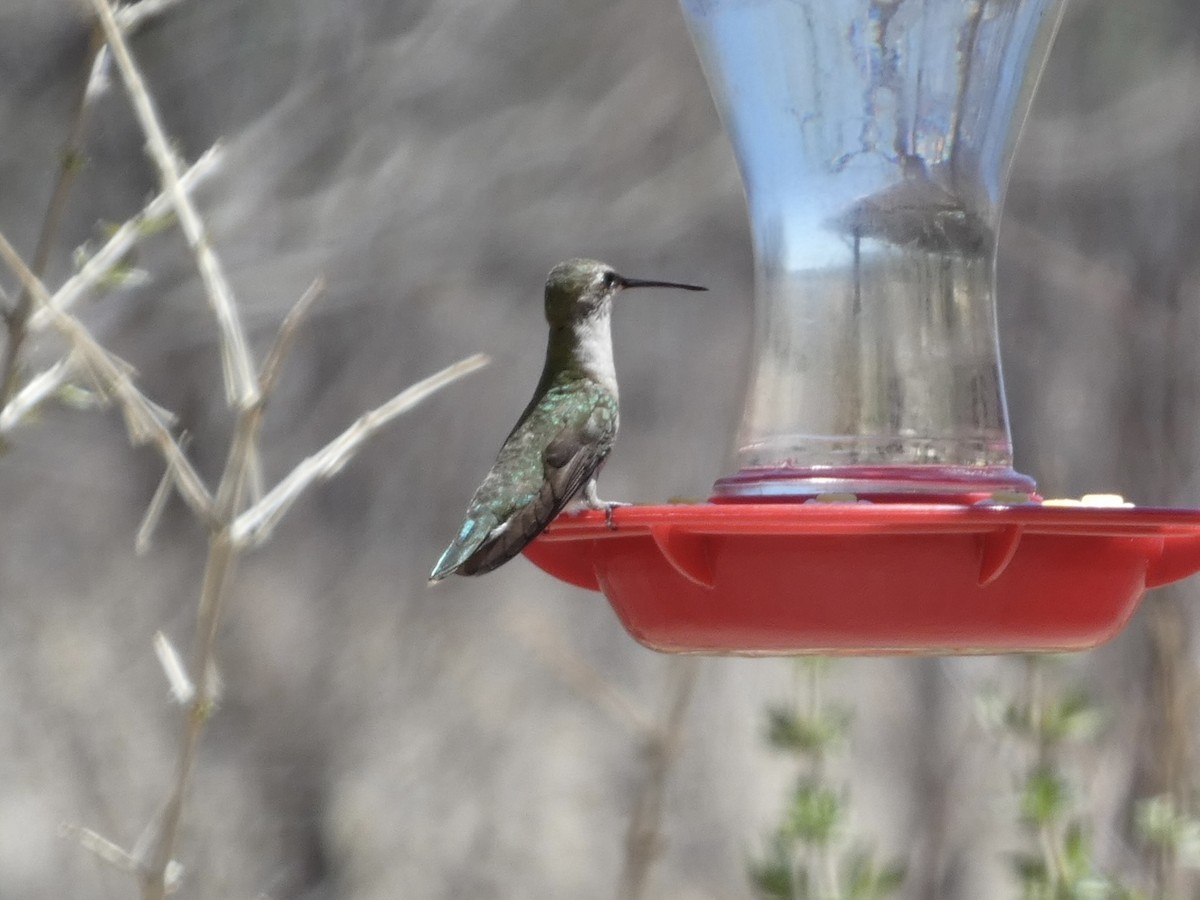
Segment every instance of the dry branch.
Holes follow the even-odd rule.
[[[133,31],[149,18],[160,14],[179,4],[183,0],[141,0],[124,6],[115,11],[115,19],[118,25],[125,31]]]
[[[487,364],[490,360],[486,355],[477,354],[458,362],[411,386],[381,406],[360,416],[349,428],[318,452],[300,463],[257,503],[237,517],[231,530],[231,538],[237,546],[249,547],[261,544],[304,490],[316,482],[332,477],[352,458],[362,444],[394,418],[410,409],[441,388]]]
[[[156,222],[171,214],[173,200],[166,191],[152,199],[142,210],[119,227],[96,253],[89,257],[77,273],[66,281],[53,295],[46,306],[59,311],[67,311],[85,294],[108,277],[128,251],[153,229]],[[179,179],[183,190],[190,192],[212,173],[220,163],[221,145],[214,145],[198,159]],[[52,314],[51,309],[43,308],[32,313],[29,326],[32,331],[49,325]]]
[[[249,408],[258,401],[258,385],[249,349],[232,291],[200,217],[181,182],[177,157],[167,139],[144,81],[134,62],[119,25],[107,0],[91,0],[125,84],[139,122],[147,138],[147,150],[159,170],[164,190],[171,198],[183,233],[195,256],[198,269],[221,336],[222,360],[227,402],[239,409]]]
[[[98,386],[121,410],[131,441],[136,445],[152,443],[164,457],[182,497],[204,523],[212,523],[213,501],[206,486],[185,455],[164,420],[165,412],[141,393],[133,383],[130,374],[133,370],[131,366],[101,346],[80,321],[70,314],[53,308],[48,291],[4,236],[0,233],[0,255],[37,302],[51,313],[51,323],[70,344],[75,366],[88,373]]]
[[[154,649],[168,683],[173,699],[182,706],[188,703],[195,697],[195,687],[187,673],[185,666],[176,649],[163,632],[159,631],[154,636]]]
[[[48,397],[54,395],[68,379],[74,376],[76,372],[73,359],[68,355],[46,370],[29,380],[21,390],[6,404],[0,410],[0,436],[9,433]]]
[[[511,630],[538,658],[544,665],[582,695],[590,699],[619,725],[625,727],[640,740],[649,740],[655,733],[657,725],[651,715],[580,656],[545,619],[528,612],[522,612],[510,622]]]
[[[685,720],[700,670],[700,660],[694,657],[671,659],[668,664],[664,711],[656,716],[649,713],[580,657],[545,620],[525,611],[512,620],[511,628],[544,664],[580,693],[593,701],[619,724],[628,727],[640,743],[646,771],[636,797],[625,838],[625,854],[617,895],[620,900],[641,900],[648,894],[653,868],[664,846],[663,821],[669,779],[683,735]]]
[[[58,173],[32,258],[32,269],[39,277],[43,276],[66,208],[71,189],[83,165],[85,131],[92,94],[89,90],[93,62],[102,46],[98,29],[92,26],[85,66],[89,70],[80,83],[68,136],[61,154]],[[20,292],[15,306],[6,312],[7,339],[0,368],[0,404],[6,404],[17,393],[23,346],[29,335],[28,322],[35,305],[28,289]]]
[[[299,327],[306,318],[316,300],[325,292],[325,282],[323,278],[317,278],[302,295],[285,317],[277,333],[275,341],[266,356],[259,374],[260,391],[264,398],[273,394],[283,363],[295,340]]]
[[[646,772],[626,834],[624,866],[617,896],[622,900],[641,900],[648,895],[653,867],[664,847],[663,821],[669,778],[682,740],[686,715],[699,674],[700,660],[694,656],[669,661],[666,712],[645,744]]]
[[[374,433],[442,387],[486,364],[488,358],[476,354],[414,385],[364,416],[322,450],[302,462],[264,498],[255,491],[262,418],[302,319],[324,287],[318,278],[284,320],[261,369],[257,371],[241,324],[237,304],[188,191],[212,168],[217,154],[211,150],[184,175],[121,32],[179,0],[146,0],[115,14],[107,0],[92,0],[107,46],[98,52],[81,95],[84,103],[103,87],[109,53],[116,62],[147,141],[147,152],[159,170],[163,193],[126,224],[53,296],[1,233],[0,256],[18,277],[28,298],[20,309],[19,339],[9,346],[14,358],[27,332],[49,326],[66,338],[68,356],[30,381],[0,413],[0,432],[11,427],[70,378],[89,378],[104,399],[118,405],[133,443],[153,443],[166,461],[166,472],[138,532],[138,548],[145,546],[167,502],[171,487],[175,487],[208,530],[209,540],[189,667],[161,632],[153,644],[175,699],[188,708],[181,722],[175,773],[165,802],[131,854],[91,831],[78,830],[82,841],[119,867],[137,874],[145,900],[160,900],[177,887],[183,872],[173,858],[200,739],[217,701],[219,682],[215,662],[215,646],[230,580],[243,549],[259,544],[307,487],[338,472]],[[191,250],[218,328],[226,399],[238,416],[218,489],[211,495],[184,452],[183,439],[171,433],[172,416],[143,395],[133,383],[131,366],[104,348],[70,311],[72,303],[116,269],[130,246],[173,209]]]

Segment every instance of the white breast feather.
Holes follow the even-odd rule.
[[[611,330],[611,316],[608,312],[584,319],[577,327],[577,357],[582,368],[595,380],[616,396],[618,391],[612,347]]]

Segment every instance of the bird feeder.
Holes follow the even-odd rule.
[[[1063,10],[1060,0],[682,0],[682,9],[743,176],[756,260],[754,359],[737,448],[738,472],[718,480],[707,504],[617,509],[612,528],[600,512],[560,517],[525,553],[535,564],[569,583],[603,591],[632,636],[662,651],[729,653],[955,653],[1085,649],[1117,634],[1146,590],[1200,570],[1200,512],[1136,508],[1108,496],[1062,504],[1042,501],[1032,479],[1014,470],[999,355],[995,303],[996,232],[1014,148]]]

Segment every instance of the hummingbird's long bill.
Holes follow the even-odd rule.
[[[691,291],[708,291],[707,287],[689,284],[666,281],[629,278],[621,277],[620,284],[624,289],[650,287],[655,288],[673,288]]]

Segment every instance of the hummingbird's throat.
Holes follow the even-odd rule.
[[[551,354],[563,368],[573,370],[600,384],[613,394],[617,395],[617,383],[612,349],[611,326],[611,313],[606,310],[575,322],[570,329],[555,329],[551,335]]]

